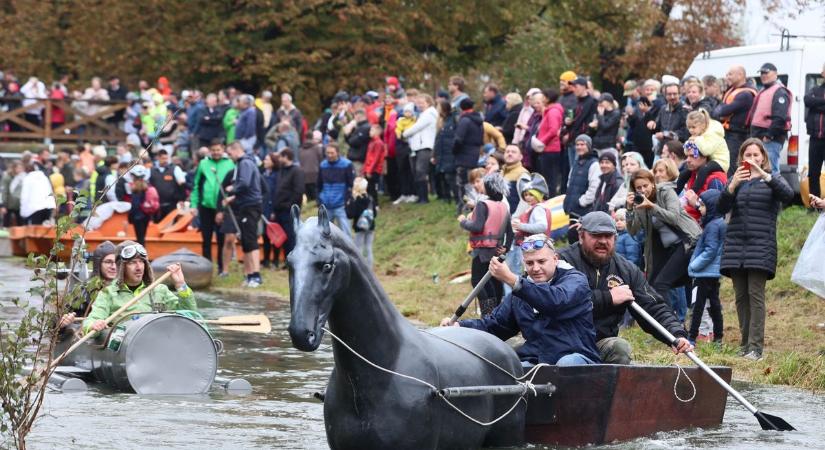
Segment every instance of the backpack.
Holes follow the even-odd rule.
[[[153,186],[148,186],[145,192],[143,202],[141,202],[140,207],[141,211],[145,214],[149,216],[153,216],[160,209],[159,198],[157,191]]]
[[[355,224],[355,229],[358,231],[369,231],[372,227],[375,221],[371,198],[370,201],[369,206],[362,211]]]

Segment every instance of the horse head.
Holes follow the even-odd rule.
[[[343,250],[345,239],[343,232],[331,223],[325,207],[320,205],[317,218],[309,218],[305,223],[301,223],[299,207],[293,205],[291,213],[296,233],[296,246],[287,258],[289,270],[291,321],[288,329],[294,347],[303,351],[315,351],[320,344],[324,326],[328,318],[337,294],[349,286],[351,257]]]

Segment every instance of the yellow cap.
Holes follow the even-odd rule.
[[[560,76],[560,81],[569,82],[573,81],[577,78],[577,74],[575,72],[571,71],[564,71]]]

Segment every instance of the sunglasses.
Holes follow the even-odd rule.
[[[142,245],[138,244],[134,244],[123,247],[120,252],[120,259],[130,259],[136,256],[137,253],[144,257],[148,256],[146,249]]]
[[[552,248],[550,242],[543,240],[535,240],[533,241],[527,241],[523,242],[520,246],[523,251],[530,251],[542,249],[546,246]]]

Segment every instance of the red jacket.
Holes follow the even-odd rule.
[[[396,111],[392,110],[388,116],[384,129],[384,142],[386,146],[386,156],[390,158],[395,158],[396,140],[397,139],[395,131],[398,116]]]
[[[556,153],[561,151],[560,131],[563,123],[564,108],[558,103],[553,103],[546,108],[542,116],[542,120],[538,132],[537,138],[545,144],[544,153]]]
[[[379,175],[382,174],[386,150],[384,143],[377,137],[373,137],[368,146],[365,163],[364,162],[363,172],[366,176],[375,174]]]
[[[688,190],[693,190],[697,196],[712,187],[720,190],[724,190],[728,180],[725,172],[711,172],[706,178],[704,185],[697,189],[694,185],[697,171],[694,171],[687,183],[685,189]],[[701,212],[692,205],[688,203],[689,204],[685,204],[685,211],[699,223],[701,223]]]

